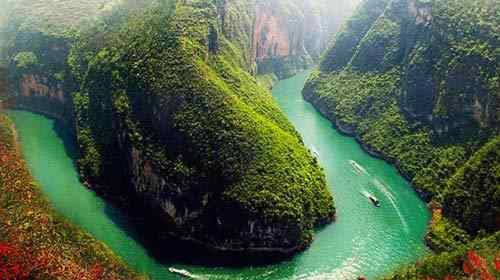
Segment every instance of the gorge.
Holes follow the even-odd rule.
[[[89,232],[83,251],[95,245],[97,257],[66,256],[88,272],[111,280],[115,276],[137,278],[129,268],[153,279],[176,278],[165,269],[178,266],[206,279],[354,279],[358,277],[398,279],[464,279],[470,276],[493,280],[500,272],[500,157],[499,1],[437,0],[363,0],[355,10],[357,1],[221,0],[67,1],[60,5],[52,1],[8,1],[0,19],[0,102],[15,126],[3,114],[0,118],[0,173],[10,174],[12,160],[25,176],[19,180],[9,175],[1,184],[0,215],[10,221],[0,223],[0,255],[15,251],[8,243],[31,224],[45,232],[29,236],[50,243],[44,219],[36,220],[19,195],[12,192],[20,183],[42,201],[46,195],[56,211],[47,210],[48,201],[38,204],[49,217],[60,213],[83,229],[76,236]],[[80,239],[67,238],[67,226],[59,236],[65,240],[53,249],[75,251]],[[30,221],[8,219],[16,210]],[[31,254],[47,254],[40,245]],[[16,244],[32,250],[21,238]]]
[[[200,277],[210,279],[254,279],[260,277],[271,279],[314,279],[321,276],[335,279],[346,277],[351,279],[361,275],[368,277],[382,276],[404,264],[412,262],[427,252],[423,240],[429,216],[428,210],[408,184],[393,167],[366,154],[353,139],[343,136],[334,130],[325,119],[301,98],[301,90],[309,71],[276,84],[273,94],[279,105],[304,138],[306,145],[318,152],[320,165],[325,167],[329,186],[336,198],[339,211],[336,223],[320,230],[310,249],[289,260],[271,266],[251,266],[247,268],[211,267],[170,262],[166,260],[156,260],[150,257],[139,240],[133,221],[118,210],[99,199],[78,182],[78,175],[59,137],[54,130],[54,122],[41,116],[19,111],[10,112],[19,133],[24,153],[33,174],[57,209],[109,246],[135,269],[155,279],[176,279],[165,270],[171,266],[186,269]],[[373,192],[381,199],[382,207],[377,209],[361,194],[362,190]],[[356,160],[368,173],[360,175],[353,171],[349,160]],[[203,262],[203,255],[199,255],[193,262]],[[43,145],[46,149],[40,149],[38,145]]]

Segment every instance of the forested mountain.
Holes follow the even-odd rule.
[[[316,227],[335,221],[336,208],[318,160],[304,145],[304,141],[274,101],[268,89],[276,82],[321,62],[304,87],[303,95],[342,132],[355,136],[367,152],[395,164],[433,211],[426,244],[436,253],[387,277],[394,279],[467,279],[477,276],[492,280],[500,271],[500,25],[500,3],[496,0],[363,0],[352,16],[341,25],[359,1],[295,0],[100,0],[78,1],[0,0],[0,36],[0,107],[34,111],[57,119],[72,135],[78,147],[77,164],[80,177],[89,188],[145,222],[138,229],[158,251],[167,250],[171,240],[217,255],[264,261],[271,257],[285,258],[309,247]],[[19,249],[20,258],[29,259],[49,247],[55,256],[68,252],[65,261],[88,279],[103,265],[109,279],[138,277],[100,244],[54,214],[33,182],[16,146],[16,134],[9,119],[1,115],[0,126],[0,261],[11,260],[3,255]],[[42,233],[22,240],[10,238],[31,229]],[[93,249],[98,256],[87,257]]]
[[[249,73],[255,70],[256,61],[252,59],[253,22],[259,10],[256,3],[236,1],[172,1],[144,2],[140,9],[129,9],[129,2],[105,3],[65,22],[50,19],[56,9],[47,11],[46,25],[33,24],[14,12],[7,28],[9,43],[7,50],[11,103],[15,107],[43,113],[63,121],[74,133],[80,148],[79,169],[83,180],[99,193],[115,201],[126,201],[128,211],[138,212],[140,208],[156,214],[143,217],[157,228],[148,234],[161,240],[168,234],[218,252],[241,252],[277,256],[289,255],[307,247],[312,241],[314,227],[331,222],[335,213],[333,199],[326,186],[324,175],[316,160],[304,146],[300,137],[275,104],[269,92]],[[18,6],[19,13],[40,13],[44,11],[25,11]],[[276,33],[289,25],[277,26]],[[303,12],[298,6],[293,13]]]
[[[318,71],[313,74],[303,92],[304,96],[343,131],[356,136],[367,150],[396,164],[401,172],[412,181],[417,190],[434,210],[434,217],[427,240],[430,247],[438,252],[464,248],[472,240],[493,234],[500,229],[500,150],[498,145],[500,124],[500,55],[499,50],[500,4],[493,0],[472,1],[458,0],[425,1],[419,0],[368,0],[363,2],[353,17],[349,19],[324,56]],[[451,261],[441,268],[423,265],[427,269],[412,269],[413,277],[444,277],[446,273],[464,275]],[[485,242],[494,248],[498,249],[498,242]]]

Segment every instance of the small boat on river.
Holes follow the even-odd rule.
[[[168,267],[168,271],[175,274],[179,275],[185,278],[193,279],[197,279],[193,274],[186,270],[173,268],[174,267],[170,267],[169,269]]]
[[[368,199],[375,207],[379,207],[381,206],[380,202],[374,195],[369,193],[365,191],[361,192],[361,194],[367,198],[368,198]]]
[[[380,202],[375,196],[371,195],[368,197],[370,201],[374,204],[375,207],[380,207]]]

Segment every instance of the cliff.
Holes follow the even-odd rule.
[[[216,1],[218,6],[218,17],[221,22],[221,31],[229,38],[238,38],[240,42],[239,47],[245,52],[245,56],[253,72],[259,75],[273,75],[280,79],[286,78],[317,63],[321,54],[325,49],[333,34],[339,27],[344,18],[354,10],[357,1],[338,1],[333,8],[333,4],[323,0],[305,1],[285,1],[279,0],[265,1],[255,0],[251,1],[231,0]]]
[[[11,57],[6,73],[10,85],[8,95],[4,95],[15,107],[29,109],[53,117],[63,120],[70,125],[73,123],[73,107],[71,93],[75,90],[76,86],[66,62],[66,57],[69,55],[70,45],[67,38],[61,35],[50,35],[37,31],[25,32],[17,34],[14,40],[14,47],[10,49]]]
[[[316,160],[304,146],[298,134],[277,107],[268,91],[260,86],[248,71],[252,70],[248,41],[253,37],[251,20],[234,24],[235,18],[251,19],[252,11],[243,9],[235,15],[236,7],[253,8],[242,2],[166,1],[151,6],[138,14],[125,12],[119,9],[105,18],[85,25],[75,34],[20,33],[11,56],[11,80],[16,86],[13,92],[17,106],[46,113],[46,109],[56,117],[66,122],[75,132],[81,154],[78,165],[83,180],[100,194],[114,201],[119,201],[126,210],[144,216],[145,223],[151,226],[147,234],[154,239],[157,248],[167,248],[170,237],[201,247],[207,252],[246,257],[284,257],[306,248],[312,241],[315,227],[333,221],[335,212],[333,200],[327,188],[324,175]],[[39,47],[24,47],[22,37],[40,40]]]
[[[364,2],[355,15],[349,19],[323,57],[320,67],[308,80],[303,95],[343,131],[356,136],[365,149],[395,164],[404,176],[410,180],[423,199],[429,202],[438,218],[433,219],[427,239],[429,246],[438,252],[458,250],[475,238],[488,236],[500,230],[499,216],[498,197],[500,182],[495,170],[498,169],[498,151],[496,147],[499,133],[499,101],[498,72],[500,68],[498,30],[500,23],[495,11],[499,9],[498,2],[486,0],[477,2],[464,1],[370,0]],[[438,269],[436,261],[443,260],[444,254],[429,262],[436,267],[426,272],[424,263],[417,267],[417,278],[434,277],[442,279],[446,274]]]

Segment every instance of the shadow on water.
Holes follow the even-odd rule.
[[[63,143],[64,149],[68,157],[72,159],[72,162],[76,170],[78,170],[77,164],[76,164],[80,154],[76,143],[76,139],[74,135],[70,132],[71,130],[62,122],[56,119],[51,118],[54,120],[52,129]]]

